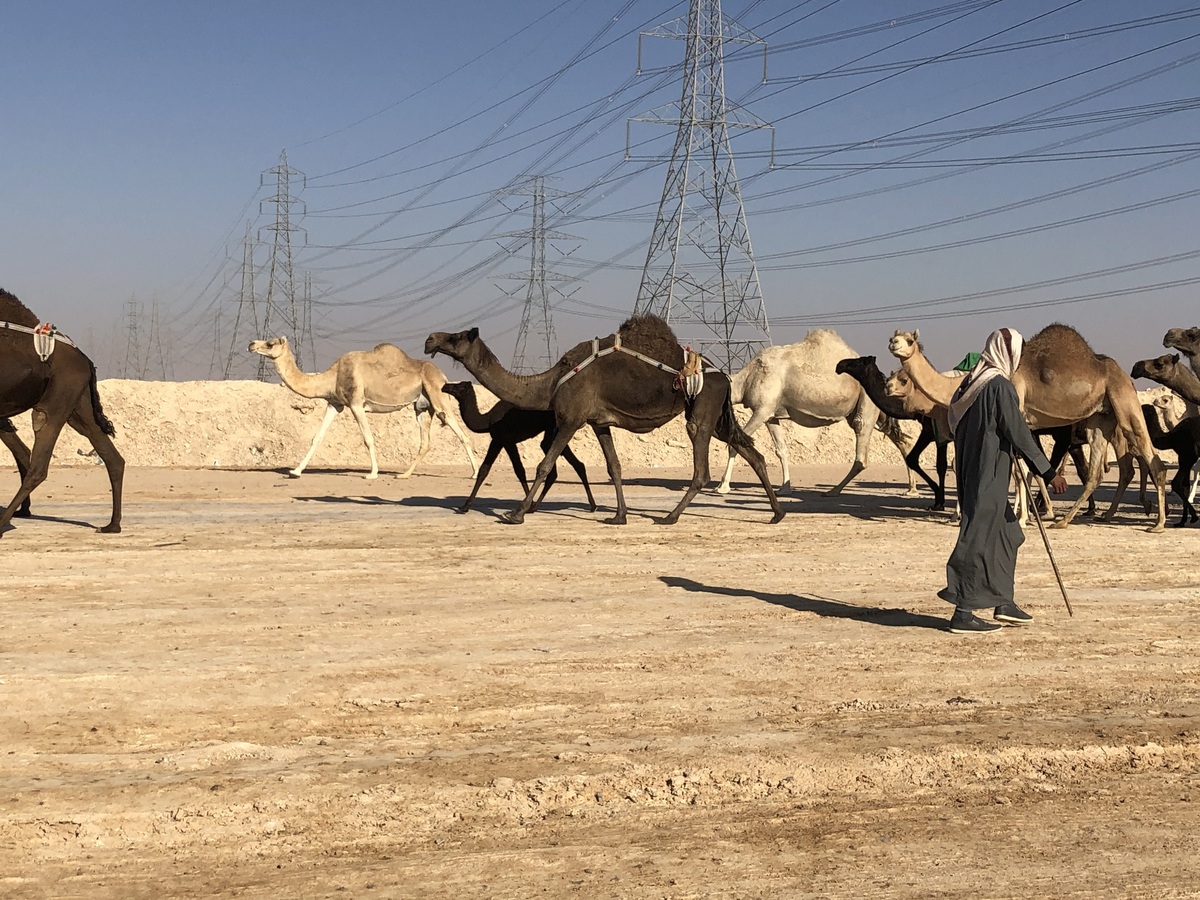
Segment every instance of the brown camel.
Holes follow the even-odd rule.
[[[55,445],[63,427],[68,425],[88,439],[105,465],[109,476],[112,494],[112,515],[108,524],[98,530],[105,533],[120,533],[124,460],[110,438],[116,430],[104,414],[98,393],[95,366],[85,354],[66,340],[56,341],[50,354],[44,361],[35,346],[34,336],[26,331],[0,328],[0,419],[31,411],[34,436],[34,444],[17,493],[0,516],[0,534],[28,500],[33,490],[45,480]],[[39,319],[12,294],[0,288],[0,322],[32,330],[39,325]],[[14,443],[3,441],[12,450],[20,471],[24,458],[24,443],[18,440]]]
[[[1102,477],[1110,442],[1121,461],[1129,452],[1152,474],[1158,499],[1158,516],[1152,532],[1162,532],[1165,527],[1165,467],[1152,445],[1132,381],[1113,359],[1096,354],[1075,328],[1054,322],[1026,341],[1018,368],[1012,379],[1022,409],[1031,428],[1040,429],[1085,423],[1090,450],[1088,474],[1081,497],[1052,527],[1066,527],[1091,496]],[[942,376],[925,358],[918,344],[919,332],[896,331],[889,344],[889,351],[896,356],[919,390],[939,404],[948,406],[959,381]],[[1113,505],[1104,518],[1111,517],[1132,475],[1132,466],[1122,462],[1121,477]]]
[[[1189,493],[1190,473],[1200,457],[1200,418],[1185,419],[1169,431],[1165,431],[1160,423],[1156,407],[1146,403],[1142,408],[1152,441],[1157,449],[1175,451],[1179,463],[1177,472],[1171,483],[1173,491],[1179,496],[1183,506],[1181,518],[1175,527],[1184,527],[1188,521],[1195,522],[1200,518],[1192,505],[1193,493]]]
[[[466,434],[457,423],[440,388],[447,382],[444,374],[431,363],[414,359],[392,344],[383,343],[368,351],[351,351],[341,356],[323,373],[308,374],[300,370],[285,337],[250,342],[248,350],[273,360],[284,385],[302,397],[327,400],[328,405],[323,420],[306,455],[298,465],[287,474],[298,478],[311,459],[334,418],[348,406],[359,427],[370,456],[371,470],[366,479],[378,478],[378,467],[373,438],[366,413],[387,413],[409,406],[414,408],[420,427],[420,443],[418,453],[406,471],[397,476],[407,479],[428,452],[431,426],[434,414],[462,440],[475,475],[479,467]]]
[[[1192,327],[1190,328],[1173,328],[1167,331],[1163,340],[1163,347],[1177,349],[1187,357],[1193,372],[1200,374],[1200,327]]]
[[[1131,371],[1132,378],[1145,378],[1164,385],[1186,400],[1200,405],[1200,378],[1190,369],[1180,363],[1180,356],[1176,354],[1165,354],[1156,358],[1137,361]]]
[[[676,389],[676,372],[685,365],[684,352],[667,323],[656,316],[640,315],[623,322],[615,336],[583,342],[567,352],[553,368],[535,375],[519,376],[505,370],[480,338],[477,328],[455,333],[430,333],[424,348],[429,355],[444,353],[457,361],[498,398],[522,408],[554,411],[557,433],[522,504],[503,519],[511,524],[521,523],[561,453],[578,430],[590,424],[602,448],[616,492],[617,509],[609,524],[625,524],[627,517],[620,468],[611,430],[614,426],[637,433],[650,432],[685,412],[693,448],[693,478],[676,507],[657,522],[671,525],[709,479],[709,445],[714,434],[735,449],[754,469],[765,489],[777,523],[783,516],[763,459],[734,417],[728,376],[716,370],[703,373],[703,387],[690,401],[685,390]]]

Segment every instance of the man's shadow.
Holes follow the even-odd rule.
[[[659,580],[669,586],[692,592],[738,597],[747,597],[801,612],[811,612],[824,617],[842,618],[890,627],[921,627],[944,631],[947,627],[947,620],[896,608],[881,609],[858,606],[824,598],[791,594],[774,594],[744,589],[705,585],[690,579],[673,576],[660,576]]]

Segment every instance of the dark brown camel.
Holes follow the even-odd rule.
[[[469,382],[447,382],[440,390],[458,399],[461,419],[470,431],[490,435],[490,442],[470,495],[456,511],[465,514],[469,509],[500,451],[504,450],[510,459],[514,472],[525,492],[529,493],[529,484],[517,444],[541,435],[541,446],[544,453],[549,447],[556,432],[554,414],[548,411],[522,409],[500,400],[486,414],[480,411],[474,385]],[[587,495],[591,511],[596,511],[597,507],[589,484],[585,464],[566,446],[563,451],[563,457],[577,473]],[[529,511],[536,512],[551,487],[557,479],[557,465],[546,479],[540,496]]]
[[[773,512],[772,522],[779,522],[783,516],[762,457],[734,418],[728,376],[718,371],[705,372],[702,390],[689,402],[684,391],[676,390],[674,373],[622,351],[611,352],[584,364],[593,354],[594,342],[583,342],[566,353],[554,367],[537,375],[519,376],[506,371],[480,338],[477,327],[459,333],[431,333],[424,346],[427,354],[443,353],[460,362],[474,377],[500,399],[526,409],[553,410],[558,431],[522,504],[503,520],[520,524],[533,504],[536,495],[571,438],[583,425],[591,425],[603,450],[616,493],[617,509],[609,524],[625,524],[627,517],[620,467],[611,431],[613,426],[644,434],[685,413],[693,448],[693,477],[677,506],[657,522],[672,524],[709,479],[709,448],[713,435],[726,442],[752,466],[764,487]],[[600,350],[611,350],[618,335],[622,346],[677,371],[684,365],[684,353],[667,323],[656,316],[634,316],[621,325],[617,334],[595,341]]]
[[[1145,378],[1164,385],[1186,400],[1200,404],[1200,377],[1187,367],[1181,364],[1179,354],[1165,354],[1156,358],[1137,361],[1131,371],[1132,378]]]
[[[104,414],[99,397],[94,364],[81,350],[63,341],[58,341],[51,355],[43,362],[35,348],[33,335],[15,330],[0,329],[0,417],[7,418],[31,410],[35,438],[27,469],[15,497],[0,516],[0,534],[46,476],[55,444],[64,425],[68,425],[88,439],[107,468],[112,491],[112,516],[108,524],[98,530],[107,533],[120,532],[124,460],[110,438],[116,430]],[[31,328],[39,324],[39,319],[12,294],[0,288],[0,321]],[[20,463],[19,450],[6,442]]]
[[[1169,348],[1177,349],[1187,357],[1193,373],[1200,374],[1200,327],[1193,327],[1189,328],[1172,328],[1164,335],[1163,346]]]
[[[1142,410],[1153,445],[1156,449],[1176,451],[1180,465],[1171,483],[1172,490],[1179,496],[1183,506],[1181,518],[1175,527],[1184,527],[1188,521],[1195,522],[1200,518],[1189,499],[1190,472],[1200,457],[1200,417],[1185,419],[1168,432],[1164,432],[1154,405],[1142,404]]]
[[[945,483],[948,466],[948,440],[937,441],[932,418],[907,411],[898,399],[887,394],[885,389],[886,377],[878,367],[874,356],[840,359],[835,368],[836,374],[848,374],[860,383],[870,400],[886,415],[898,420],[913,420],[920,423],[921,431],[916,442],[905,457],[906,466],[922,478],[934,493],[934,499],[931,510],[940,511],[945,510]],[[920,466],[920,456],[930,443],[936,443],[936,462],[938,479],[936,483]]]

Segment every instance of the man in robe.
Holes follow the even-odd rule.
[[[1025,539],[1007,495],[1015,453],[1057,493],[1066,491],[1065,478],[1055,473],[1024,419],[1011,378],[1019,363],[1024,340],[1018,332],[1004,327],[990,334],[980,359],[953,395],[948,418],[954,438],[956,475],[961,517],[958,539],[947,565],[947,585],[938,596],[956,606],[948,630],[957,634],[980,634],[1000,631],[1002,624],[1028,624],[1033,617],[1014,602],[1015,557]],[[981,619],[975,612],[992,608],[994,622]]]

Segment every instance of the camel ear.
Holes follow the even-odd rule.
[[[912,339],[914,343],[919,341],[919,329],[914,329],[912,333]]]
[[[1180,356],[1178,353],[1172,355],[1172,359],[1174,363],[1179,363],[1180,361]]]
[[[473,327],[468,330],[466,334],[468,341],[474,342],[479,339],[479,331],[477,327]]]

